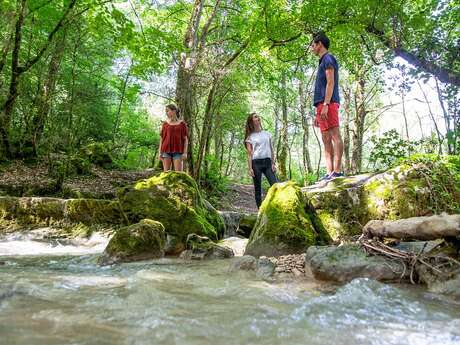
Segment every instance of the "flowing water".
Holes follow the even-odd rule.
[[[176,259],[165,259],[103,267],[96,264],[101,245],[78,247],[56,243],[52,247],[42,242],[11,238],[0,244],[0,344],[44,344],[194,344],[201,345],[264,344],[314,345],[337,344],[374,344],[447,345],[460,344],[460,305],[444,296],[429,294],[419,288],[383,284],[367,279],[358,279],[339,287],[324,287],[311,280],[265,282],[257,279],[253,272],[228,273],[229,260],[186,263]]]

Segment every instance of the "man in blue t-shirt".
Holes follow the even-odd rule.
[[[327,36],[323,33],[319,33],[314,38],[310,48],[313,53],[319,57],[319,63],[315,86],[313,102],[316,109],[316,115],[315,126],[320,128],[324,147],[327,171],[326,175],[321,178],[320,181],[330,180],[342,176],[341,162],[343,153],[343,144],[339,127],[339,107],[340,103],[339,92],[339,78],[338,71],[339,67],[336,58],[328,51],[330,42]]]

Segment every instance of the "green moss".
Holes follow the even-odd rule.
[[[4,197],[0,197],[0,219],[13,219],[16,215],[17,209],[19,204],[18,199],[19,198],[6,196]]]
[[[334,189],[317,192],[310,192],[306,194],[306,198],[310,200],[318,213],[319,219],[326,230],[334,240],[345,237],[359,234],[361,231],[361,224],[367,222],[367,213],[362,196],[363,193],[362,186],[339,190]]]
[[[326,230],[333,240],[338,240],[341,236],[342,233],[343,235],[344,230],[341,224],[337,220],[335,216],[329,212],[324,210],[319,210],[317,213],[320,220]]]
[[[126,223],[124,216],[118,201],[113,201],[97,199],[70,199],[65,201],[65,211],[66,217],[70,222],[88,224],[112,224],[121,225]]]
[[[317,216],[306,207],[306,201],[303,197],[299,187],[294,182],[287,182],[285,183],[279,183],[272,186],[260,208],[258,218],[253,231],[249,239],[248,245],[246,249],[246,254],[258,256],[263,255],[278,255],[303,252],[309,246],[315,244],[325,244],[331,240],[329,236],[324,230],[324,228],[315,228],[312,218]]]
[[[207,236],[212,239],[218,239],[219,233],[223,233],[224,225],[222,217],[213,208],[208,210],[203,199],[196,183],[190,176],[185,173],[179,172],[168,172],[138,182],[132,187],[127,187],[118,191],[118,197],[123,210],[130,222],[135,222],[141,219],[146,218],[154,219],[160,221],[164,226],[167,233],[176,236],[181,240],[185,242],[187,235],[191,233]]]
[[[370,218],[381,219],[397,219],[443,213],[460,213],[460,180],[458,158],[451,156],[423,155],[416,155],[401,162],[401,164],[369,182],[364,186],[367,194],[368,209]]]
[[[143,219],[139,223],[118,229],[107,246],[104,253],[106,255],[102,258],[102,262],[106,262],[109,258],[115,261],[132,261],[160,257],[164,256],[165,238],[165,229],[161,223],[148,219]]]

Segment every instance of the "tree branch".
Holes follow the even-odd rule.
[[[30,60],[26,62],[25,66],[21,67],[18,67],[18,73],[21,74],[27,71],[36,63],[37,63],[49,46],[53,39],[55,35],[63,25],[64,22],[68,15],[74,7],[76,3],[77,0],[71,0],[69,4],[69,5],[61,18],[54,28],[50,33],[48,36],[47,42],[45,44],[37,54],[35,57]]]
[[[398,56],[402,58],[412,65],[421,69],[437,77],[442,82],[455,85],[460,87],[460,74],[453,71],[440,66],[435,63],[413,53],[408,51],[401,47],[396,46],[386,37],[384,31],[377,29],[374,25],[369,25],[366,29],[367,32],[373,34],[381,41],[383,45],[392,50],[395,56]]]

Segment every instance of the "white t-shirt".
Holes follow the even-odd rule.
[[[258,132],[254,132],[245,140],[252,145],[253,151],[252,155],[252,159],[258,159],[271,158],[272,155],[270,143],[270,140],[272,136],[269,132],[265,131]]]

